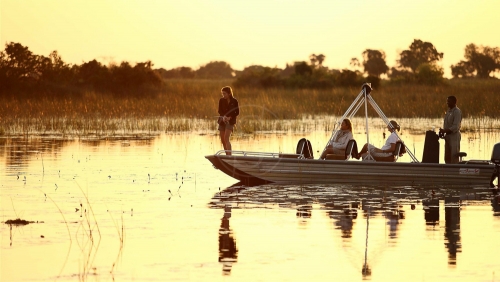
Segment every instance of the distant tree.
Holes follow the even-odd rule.
[[[301,62],[295,62],[294,66],[295,70],[295,74],[301,76],[311,75],[313,71],[311,66],[308,65],[307,62],[303,61]]]
[[[77,69],[77,74],[78,82],[83,85],[94,88],[103,88],[109,84],[111,78],[109,69],[94,59],[94,60],[84,63]]]
[[[312,53],[309,57],[311,64],[311,66],[315,68],[316,67],[322,67],[322,63],[323,63],[326,57],[322,54],[317,55],[313,54]]]
[[[346,69],[344,69],[337,78],[338,82],[341,86],[354,86],[358,85],[359,86],[361,82],[360,80],[360,76],[357,72]]]
[[[363,53],[363,60],[364,72],[371,76],[376,77],[380,77],[380,75],[388,72],[389,68],[386,63],[385,58],[385,54],[383,51],[367,49]]]
[[[1,52],[0,61],[0,67],[5,76],[10,79],[15,80],[37,76],[39,75],[39,70],[38,72],[40,62],[38,56],[33,54],[28,48],[18,43],[11,42],[11,43],[6,44],[5,50]]]
[[[350,66],[352,66],[354,68],[358,68],[362,65],[361,64],[357,58],[353,57],[354,58],[351,58],[350,62]]]
[[[318,64],[321,68],[322,64],[326,58],[327,57],[322,54],[319,54],[317,57]]]
[[[392,67],[388,75],[391,81],[391,82],[400,83],[408,83],[415,82],[416,78],[415,79],[415,74],[410,71],[406,69],[399,69]]]
[[[417,68],[416,73],[416,82],[422,84],[431,85],[435,85],[439,84],[443,82],[443,75],[444,73],[443,68],[434,64],[422,64]]]
[[[40,64],[39,71],[41,78],[44,82],[52,85],[53,86],[57,85],[62,86],[63,84],[67,84],[71,83],[74,79],[74,71],[72,71],[71,66],[65,63],[60,56],[57,51],[52,51],[48,57],[40,56],[39,58]]]
[[[238,87],[246,86],[257,87],[277,87],[283,85],[283,80],[281,76],[281,69],[254,65],[246,68],[237,75],[234,85]]]
[[[110,66],[111,80],[112,84],[110,85],[112,92],[123,95],[124,94],[136,94],[134,92],[138,89],[157,87],[161,85],[161,79],[158,73],[152,70],[153,65],[151,61],[141,62],[132,67],[129,62],[124,61],[118,66]]]
[[[188,67],[179,67],[174,69],[166,70],[162,68],[156,70],[161,77],[165,79],[181,78],[186,79],[190,79],[194,78],[196,74],[194,70],[192,68]]]
[[[195,77],[195,72],[192,68],[188,67],[181,67],[177,69],[181,78],[190,79]]]
[[[315,54],[311,54],[309,57],[311,64],[311,66],[315,66],[317,61],[316,56]]]
[[[133,69],[132,65],[128,62],[127,61],[123,61],[117,66],[115,65],[110,67],[111,74],[113,83],[113,86],[119,86],[122,88],[128,89],[130,88],[135,84],[133,80]]]
[[[474,77],[475,69],[470,62],[466,61],[460,61],[455,65],[451,65],[451,72],[453,77],[456,78],[470,78]]]
[[[381,80],[379,77],[373,76],[368,76],[363,80],[366,82],[370,83],[372,87],[372,88],[377,89],[380,87],[381,83],[380,84]]]
[[[400,53],[399,67],[404,69],[405,68],[409,68],[414,73],[421,64],[434,64],[443,58],[443,53],[439,53],[431,42],[424,42],[416,38],[410,46],[409,50],[405,50]]]
[[[500,71],[500,49],[497,47],[494,48],[486,46],[477,46],[471,43],[465,47],[465,56],[466,61],[461,61],[455,65],[451,65],[452,75],[457,78],[460,77],[471,77],[475,75],[479,78],[488,78],[492,72]]]
[[[285,69],[284,69],[280,72],[280,76],[285,78],[289,77],[295,73],[295,69],[293,64],[288,64],[287,62]]]
[[[133,75],[135,86],[140,87],[152,87],[150,86],[156,87],[161,85],[161,78],[158,73],[152,70],[153,63],[149,60],[145,62],[138,62],[133,68]]]
[[[201,67],[196,71],[196,77],[200,78],[213,79],[232,78],[234,72],[230,65],[228,63],[221,61],[213,61]]]
[[[155,69],[155,70],[163,79],[167,79],[172,78],[174,77],[170,75],[172,73],[171,70],[167,70],[164,68],[158,68],[160,69]]]

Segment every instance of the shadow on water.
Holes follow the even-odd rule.
[[[341,240],[348,243],[353,236],[354,226],[362,220],[366,220],[366,240],[364,264],[361,268],[362,277],[369,279],[373,270],[367,259],[370,218],[382,218],[386,223],[388,244],[393,245],[405,238],[398,236],[399,227],[405,220],[407,211],[412,211],[419,207],[423,211],[422,216],[425,221],[424,229],[428,232],[444,230],[444,236],[445,248],[448,254],[448,265],[455,268],[457,264],[457,256],[462,250],[460,217],[462,208],[468,206],[483,206],[491,204],[494,216],[500,216],[500,197],[498,190],[489,188],[458,190],[442,188],[389,187],[369,187],[314,185],[309,186],[289,185],[275,185],[245,186],[241,182],[230,186],[214,195],[209,203],[209,207],[225,210],[219,233],[219,261],[224,263],[223,271],[228,275],[231,270],[232,263],[236,262],[238,253],[236,246],[236,241],[229,226],[229,219],[231,215],[231,209],[248,209],[269,208],[295,210],[296,217],[302,220],[306,220],[312,217],[314,209],[322,211],[332,220],[334,228],[340,231]],[[444,211],[444,228],[439,227],[443,222],[439,214]]]
[[[229,205],[224,208],[224,214],[221,220],[221,225],[219,231],[219,261],[223,266],[223,275],[229,275],[231,271],[233,263],[237,263],[238,251],[235,238],[232,231],[230,227],[231,207]]]

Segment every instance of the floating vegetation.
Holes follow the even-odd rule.
[[[16,218],[18,219],[10,220],[5,221],[5,224],[14,225],[26,225],[32,223],[42,223],[44,222],[39,222],[23,220],[24,219]]]

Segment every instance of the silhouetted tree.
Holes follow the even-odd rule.
[[[295,62],[294,66],[295,70],[295,74],[301,76],[311,75],[312,73],[312,67],[307,64],[307,62],[303,61],[301,62]]]
[[[346,69],[345,69],[341,71],[341,72],[337,79],[338,79],[338,83],[342,86],[354,86],[358,85],[359,86],[361,82],[360,80],[361,78],[358,74],[357,72]]]
[[[39,70],[41,79],[44,83],[53,87],[61,88],[73,83],[75,75],[74,69],[72,69],[70,65],[65,63],[60,56],[57,51],[52,51],[48,57],[40,56],[40,65]]]
[[[442,68],[442,67],[432,64],[420,64],[416,71],[416,82],[421,84],[434,85],[438,84],[443,82],[443,76],[444,72]]]
[[[195,72],[192,68],[188,67],[181,67],[177,69],[181,78],[189,79],[194,78],[196,73]]]
[[[357,58],[353,57],[354,58],[351,58],[350,62],[350,66],[352,66],[354,68],[358,68],[362,65],[361,64]]]
[[[415,74],[410,71],[406,69],[399,70],[399,69],[392,67],[388,75],[391,81],[391,82],[400,83],[408,83],[415,82],[416,78],[415,79]]]
[[[456,78],[469,78],[474,77],[475,70],[473,66],[467,61],[461,61],[455,65],[451,65],[451,72],[453,77]]]
[[[232,78],[233,76],[234,71],[233,70],[229,64],[223,61],[213,61],[201,67],[196,71],[196,77],[200,78],[215,79]]]
[[[187,79],[191,79],[195,77],[195,72],[192,68],[188,67],[177,67],[179,68],[169,69],[171,70],[166,70],[162,68],[156,70],[156,71],[161,77],[165,79],[180,78]]]
[[[326,58],[323,54],[319,54],[317,57],[318,65],[321,66],[322,66],[322,64]]]
[[[94,60],[84,63],[77,69],[77,76],[79,84],[85,86],[90,87],[96,89],[101,89],[106,88],[110,82],[111,76],[109,71],[107,67],[102,65],[102,64],[94,59]]]
[[[466,61],[461,61],[455,65],[452,65],[451,68],[453,77],[471,77],[475,75],[479,78],[488,78],[492,72],[500,71],[500,49],[497,47],[494,48],[486,46],[477,46],[471,43],[465,47],[465,56]]]
[[[430,64],[434,64],[443,58],[443,53],[439,53],[431,42],[424,42],[416,38],[410,46],[409,50],[405,50],[400,53],[400,60],[398,61],[400,68],[408,68],[415,73],[417,69],[420,65],[425,63]]]
[[[6,78],[10,79],[14,82],[21,79],[37,77],[39,76],[38,68],[39,66],[39,60],[38,56],[34,55],[28,48],[18,43],[11,42],[11,43],[6,44],[5,50],[1,52],[0,59],[0,67]]]
[[[273,68],[254,65],[247,67],[237,75],[234,85],[238,87],[244,86],[261,87],[277,87],[282,85],[283,81],[280,74],[282,70],[277,68]]]
[[[322,63],[323,63],[326,57],[322,54],[317,55],[313,54],[312,53],[309,57],[311,64],[312,67],[317,67],[315,66],[322,67]]]
[[[363,60],[364,72],[371,76],[376,77],[380,77],[380,75],[388,72],[389,68],[386,63],[385,58],[385,54],[383,51],[367,49],[363,52],[363,56],[364,62]]]
[[[309,57],[311,64],[311,66],[315,66],[317,61],[316,56],[315,54],[311,54]]]
[[[295,68],[293,64],[288,64],[287,62],[285,69],[284,69],[280,72],[280,76],[285,78],[289,77],[295,73]]]
[[[153,65],[151,61],[137,63],[133,68],[128,62],[124,61],[118,66],[111,66],[110,70],[111,74],[112,87],[112,91],[117,94],[134,94],[139,89],[147,89],[157,87],[161,85],[161,79],[158,73],[152,70]]]
[[[11,42],[6,45],[5,50],[0,52],[0,92],[14,95],[18,93],[32,95],[48,94],[65,95],[77,93],[89,89],[106,92],[138,94],[138,89],[148,89],[161,86],[162,81],[158,73],[152,69],[152,61],[141,62],[132,67],[128,62],[123,62],[118,66],[113,65],[108,68],[95,60],[84,63],[80,66],[66,64],[56,50],[52,51],[47,57],[33,54],[28,48],[18,43]]]

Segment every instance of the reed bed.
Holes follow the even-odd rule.
[[[72,99],[46,96],[30,99],[0,97],[0,135],[33,134],[48,134],[55,133],[81,136],[92,135],[113,135],[141,133],[204,131],[216,129],[217,108],[221,87],[232,84],[232,80],[167,80],[162,92],[154,96],[142,96],[139,92],[137,97],[117,98],[100,93],[88,92]],[[289,131],[298,132],[312,129],[300,123],[306,118],[317,121],[316,129],[331,130],[332,125],[325,121],[325,116],[341,116],[359,93],[360,88],[304,89],[281,89],[240,88],[234,89],[235,97],[239,100],[241,111],[238,124],[239,132],[250,133],[261,131]],[[500,80],[451,80],[445,85],[434,86],[412,85],[408,86],[385,84],[371,94],[388,118],[441,118],[446,110],[446,96],[455,95],[464,116],[463,130],[475,130],[476,127],[497,129],[500,115]],[[375,117],[376,113],[370,108],[369,115]],[[364,115],[360,111],[357,116]]]

